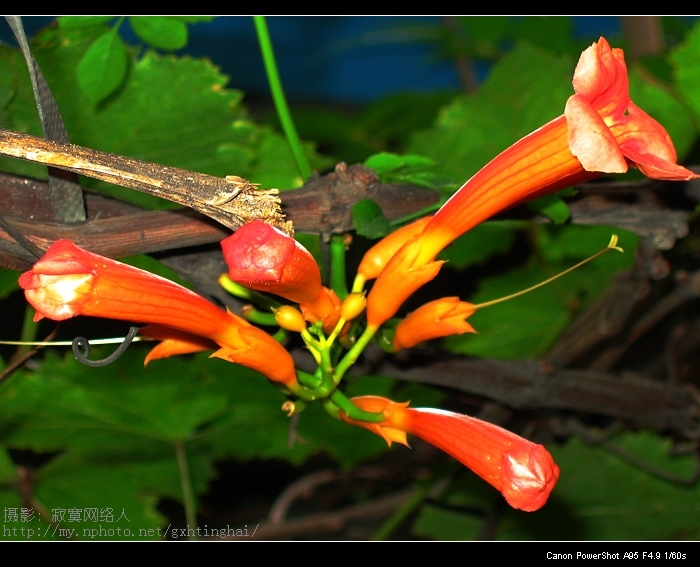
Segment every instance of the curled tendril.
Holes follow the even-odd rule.
[[[124,340],[112,354],[104,359],[92,361],[88,359],[91,352],[91,346],[88,340],[83,337],[76,337],[72,342],[72,350],[76,360],[89,367],[100,367],[105,366],[117,360],[128,348],[139,331],[139,327],[131,326]]]

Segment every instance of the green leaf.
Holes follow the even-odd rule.
[[[638,239],[634,234],[607,227],[587,227],[575,225],[558,227],[538,225],[532,229],[537,247],[537,262],[520,267],[505,274],[483,279],[479,285],[479,289],[469,301],[476,304],[507,296],[537,284],[559,273],[605,248],[614,232],[621,236],[620,245],[627,249],[625,254],[610,251],[571,273],[523,296],[479,310],[470,318],[470,322],[479,333],[450,337],[445,340],[445,346],[453,351],[488,358],[508,359],[533,358],[543,355],[580,310],[592,301],[609,286],[616,272],[628,268],[634,260],[633,252]]]
[[[12,292],[19,290],[18,278],[20,274],[16,271],[3,268],[0,268],[0,299],[4,299]]]
[[[431,159],[422,156],[412,155],[402,155],[386,152],[381,152],[371,156],[365,160],[364,166],[374,169],[377,174],[380,175],[397,171],[407,167],[419,167],[434,166],[436,162]]]
[[[506,359],[535,358],[544,354],[569,323],[571,315],[568,302],[577,296],[572,287],[560,284],[559,280],[548,286],[531,292],[525,297],[516,298],[501,304],[478,310],[469,320],[478,334],[467,334],[446,338],[444,345],[451,351],[486,358]],[[469,301],[476,304],[506,296],[538,283],[553,275],[551,268],[544,272],[542,266],[535,265],[513,270],[506,275],[483,279],[479,290]]]
[[[688,34],[684,43],[670,55],[669,59],[674,69],[676,77],[676,85],[685,99],[685,101],[692,110],[695,116],[696,122],[700,117],[700,101],[698,97],[700,93],[700,24],[696,24],[690,34]]]
[[[578,46],[574,39],[574,26],[573,17],[568,16],[544,17],[526,17],[509,18],[512,22],[512,39],[516,41],[525,41],[536,47],[555,53],[570,53],[577,54]],[[542,33],[543,29],[547,29],[547,33]]]
[[[56,18],[60,27],[67,30],[80,29],[93,27],[97,27],[101,28],[105,24],[112,20],[117,19],[113,16],[64,16]]]
[[[188,36],[187,26],[183,22],[171,17],[165,16],[131,16],[128,21],[134,32],[141,40],[155,48],[167,50],[177,50],[182,48],[187,44]]]
[[[353,206],[352,213],[353,223],[358,234],[370,239],[377,239],[387,234],[390,228],[390,224],[377,203],[370,199],[365,199],[358,202]]]
[[[447,261],[449,269],[462,270],[470,266],[484,262],[493,256],[506,253],[511,247],[515,239],[515,231],[522,227],[522,223],[495,221],[491,221],[478,225],[454,241],[439,255],[439,259]]]
[[[427,504],[422,507],[413,527],[414,533],[421,537],[425,537],[440,541],[455,541],[476,540],[483,527],[483,519],[478,516],[470,514],[464,511],[457,511],[452,509],[439,507],[435,505]]]
[[[571,83],[574,67],[573,61],[569,57],[555,56],[525,44],[521,44],[496,64],[487,80],[476,94],[457,97],[452,104],[443,108],[434,127],[416,134],[407,151],[432,158],[440,164],[440,171],[458,183],[464,182],[502,151],[522,137],[563,113],[566,101],[572,93]]]
[[[180,500],[179,473],[174,453],[168,457],[161,459],[130,460],[130,462],[87,459],[81,456],[62,455],[42,468],[36,474],[35,497],[46,506],[49,513],[61,520],[58,525],[65,530],[75,530],[68,539],[95,540],[155,540],[164,539],[165,520],[156,508],[159,498],[165,495]],[[201,458],[189,456],[190,471],[200,491],[214,473],[212,468],[203,468]],[[53,535],[57,534],[53,527],[47,530],[45,521],[40,520],[34,523]]]
[[[203,23],[207,23],[213,21],[215,18],[215,16],[171,16],[172,19],[180,21],[186,23],[190,24]]]
[[[176,358],[159,361],[143,369],[144,350],[133,348],[120,359],[119,366],[87,369],[67,355],[63,360],[52,355],[44,361],[38,372],[15,377],[7,386],[0,402],[3,412],[2,422],[13,424],[7,441],[15,446],[41,451],[60,450],[70,446],[73,451],[89,454],[104,451],[135,451],[150,445],[150,451],[169,452],[173,442],[188,438],[203,424],[224,413],[226,409],[226,398],[219,392],[202,385],[195,366],[183,364]]]
[[[269,127],[261,126],[255,126],[255,132],[251,143],[254,154],[254,159],[245,171],[243,176],[264,187],[277,188],[283,190],[301,187],[305,180],[301,178],[296,167],[290,147],[285,139]],[[313,169],[318,170],[330,166],[330,161],[317,155],[313,144],[307,142],[302,144],[306,155]],[[232,126],[237,129],[238,124]]]
[[[633,102],[655,119],[666,129],[672,140],[681,163],[690,150],[697,137],[697,126],[698,114],[694,120],[689,107],[681,101],[679,96],[666,86],[656,81],[636,65],[629,73],[630,91]],[[692,97],[697,97],[697,93],[693,93]]]
[[[82,91],[92,104],[96,104],[114,92],[122,83],[126,75],[128,64],[128,56],[124,45],[119,37],[117,27],[100,36],[89,48],[80,61],[76,69],[78,82]]]
[[[4,448],[0,447],[0,485],[4,484],[8,484],[12,482],[16,479],[16,474],[15,465],[7,451]]]
[[[543,215],[551,220],[554,224],[563,224],[569,219],[571,214],[568,205],[557,195],[548,195],[528,203],[529,208]]]
[[[288,145],[283,137],[268,127],[261,127],[247,118],[240,91],[226,88],[228,81],[209,61],[158,55],[149,51],[137,62],[130,50],[131,66],[125,81],[118,91],[102,104],[94,106],[82,92],[75,77],[75,67],[104,28],[64,31],[59,28],[48,28],[35,38],[33,51],[54,93],[73,143],[139,159],[193,170],[221,177],[235,174],[267,187],[292,188],[302,184]],[[0,101],[7,100],[6,108],[0,108],[1,127],[42,136],[24,61],[18,51],[0,45],[0,58],[7,72],[0,74]],[[85,178],[85,186],[99,189],[115,197],[149,208],[173,207],[172,203],[141,193]],[[0,160],[1,170],[38,178],[46,178],[46,167],[6,158]],[[329,164],[328,160],[319,157],[308,143],[306,149],[313,167],[319,169]]]
[[[387,152],[381,152],[366,159],[364,165],[374,169],[384,183],[406,183],[435,189],[445,182],[438,177],[432,170],[436,164],[435,160],[423,156],[410,154],[400,155]]]

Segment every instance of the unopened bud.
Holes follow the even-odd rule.
[[[359,316],[365,309],[367,301],[364,292],[360,293],[354,292],[356,293],[350,293],[343,301],[341,307],[341,318],[346,321],[352,320]]]
[[[306,323],[302,314],[298,309],[290,306],[283,306],[274,310],[275,320],[280,327],[286,330],[300,333],[306,330]]]

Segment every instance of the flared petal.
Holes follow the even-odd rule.
[[[215,358],[219,358],[242,365],[257,371],[264,375],[270,380],[288,385],[297,384],[295,364],[289,352],[279,343],[263,330],[253,326],[236,329],[239,340],[235,341],[230,341],[211,355]]]
[[[380,273],[396,253],[407,241],[421,232],[430,220],[430,215],[419,219],[396,230],[383,238],[369,249],[364,255],[357,270],[357,274],[362,278],[362,283],[377,278]]]
[[[474,306],[469,303],[460,301],[458,297],[447,297],[427,303],[410,313],[396,328],[393,339],[393,345],[395,350],[413,347],[422,342],[433,339],[470,332],[475,333],[474,328],[465,320],[475,312]]]
[[[421,264],[416,262],[421,250],[423,242],[420,237],[412,237],[393,257],[374,284],[367,298],[367,321],[370,326],[377,327],[395,315],[407,297],[436,276],[444,262],[438,261]]]
[[[148,354],[144,360],[144,366],[154,360],[180,355],[191,354],[207,350],[216,350],[218,347],[217,343],[209,339],[188,333],[164,327],[153,325],[149,325],[139,330],[139,335],[160,341]]]

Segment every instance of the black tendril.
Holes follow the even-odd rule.
[[[131,326],[124,340],[112,354],[104,359],[92,361],[89,358],[91,351],[91,346],[88,340],[83,337],[76,337],[72,342],[72,350],[76,360],[89,367],[101,367],[110,364],[118,359],[128,348],[139,331],[139,327]]]
[[[27,252],[36,259],[40,259],[44,255],[46,251],[30,241],[18,230],[14,227],[0,214],[0,227],[12,238]]]

